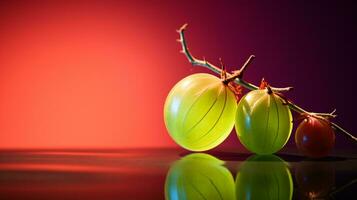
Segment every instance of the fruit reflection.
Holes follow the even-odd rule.
[[[231,200],[235,199],[234,183],[234,179],[230,171],[223,166],[224,162],[210,155],[201,153],[195,153],[184,157],[173,164],[167,175],[165,185],[165,196],[166,200],[197,200],[199,199],[214,200],[218,199],[223,200]]]
[[[293,189],[293,184],[291,175],[286,163],[280,158],[274,155],[254,155],[249,158],[244,162],[241,165],[236,178],[236,190],[237,200],[258,200],[283,199],[285,200],[292,199]]]
[[[335,181],[335,171],[333,166],[329,162],[317,161],[304,161],[297,164],[295,170],[295,176],[298,188],[300,192],[301,198],[299,199],[323,199],[328,196],[329,192],[333,188]]]

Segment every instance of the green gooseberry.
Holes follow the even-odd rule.
[[[236,194],[238,200],[244,199],[255,200],[270,200],[281,199],[288,200],[292,199],[293,191],[293,183],[291,174],[284,160],[274,155],[255,155],[250,157],[240,165],[236,178]]]
[[[173,164],[167,174],[165,184],[165,200],[197,200],[199,199],[214,200],[218,199],[223,200],[235,200],[235,191],[234,178],[228,169],[223,166],[224,162],[210,155],[201,153],[195,153],[186,156]]]
[[[167,97],[164,107],[164,119],[166,127],[170,135],[176,143],[185,148],[192,151],[204,151],[214,148],[225,140],[233,129],[236,109],[236,98],[234,94],[222,80],[215,76],[204,73],[199,73],[188,76],[177,83],[170,92]]]
[[[235,126],[238,137],[240,141],[248,150],[257,154],[271,154],[277,152],[285,145],[289,138],[292,130],[292,116],[289,107],[283,103],[284,101],[281,97],[266,89],[261,89],[259,90],[255,90],[248,93],[242,98],[238,104],[236,115],[236,119]]]

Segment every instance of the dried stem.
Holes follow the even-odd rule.
[[[338,116],[335,114],[336,110],[335,108],[332,112],[328,113],[318,113],[310,112],[311,115],[315,115],[323,117],[332,118],[334,118]]]
[[[247,67],[255,57],[254,55],[251,55],[244,64],[241,68],[240,70],[234,71],[234,74],[230,77],[225,80],[224,79],[224,83],[226,83],[226,84],[230,82],[235,80],[236,79],[242,79],[244,73],[247,68]]]
[[[181,42],[182,48],[181,53],[185,54],[190,63],[194,66],[201,66],[207,68],[212,71],[218,74],[221,74],[221,70],[220,68],[205,60],[195,59],[197,58],[193,57],[188,48],[186,42],[184,32],[187,27],[187,24],[185,24],[177,31],[180,35],[180,39],[176,41]],[[249,90],[255,90],[259,89],[259,87],[255,85],[245,81],[243,79],[237,78],[233,81]],[[271,87],[272,90],[276,92],[288,91],[292,89],[292,87],[280,88]],[[233,75],[227,72],[227,76],[230,77]]]
[[[177,41],[181,43],[182,48],[181,52],[185,55],[190,63],[194,66],[201,66],[207,68],[217,74],[222,74],[222,70],[220,68],[205,60],[196,59],[190,52],[187,46],[184,33],[187,27],[187,24],[185,24],[177,31],[181,38]],[[233,74],[227,73],[226,74],[228,78],[223,81],[233,81],[238,84],[249,90],[256,90],[260,88],[253,84],[243,80],[243,74],[246,68],[251,61],[255,56],[251,55],[245,63],[241,68],[241,69],[237,71]],[[298,106],[291,101],[286,102],[290,109],[300,114],[306,114],[321,117],[328,117],[332,118],[336,117],[335,110],[330,113],[317,113],[309,112]],[[355,142],[357,142],[357,138],[336,124],[331,121],[331,125],[334,129],[338,130],[346,136],[351,139]],[[292,87],[279,88],[273,87],[269,88],[274,92],[281,92],[288,91],[292,89]]]

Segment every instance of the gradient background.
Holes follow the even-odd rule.
[[[274,86],[294,86],[296,90],[289,92],[288,97],[304,108],[317,112],[328,112],[336,107],[339,116],[335,121],[354,134],[356,130],[355,117],[356,87],[354,83],[356,37],[355,24],[355,7],[347,2],[317,2],[257,1],[222,2],[194,1],[141,1],[97,1],[0,1],[0,148],[100,148],[177,147],[166,132],[163,119],[163,106],[166,96],[175,83],[189,74],[208,71],[202,68],[193,68],[179,51],[181,46],[174,41],[179,37],[175,31],[184,23],[189,23],[187,34],[188,43],[194,55],[198,57],[205,56],[207,60],[217,64],[220,56],[231,70],[239,68],[250,54],[255,54],[256,58],[245,75],[246,79],[258,85],[263,76]],[[243,149],[233,133],[219,148]],[[337,146],[353,145],[345,138],[337,135]],[[289,142],[289,146],[294,146],[292,137]]]

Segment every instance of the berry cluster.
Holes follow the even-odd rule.
[[[182,46],[182,51],[193,65],[205,67],[222,76],[220,78],[206,73],[193,74],[179,81],[170,92],[166,100],[164,108],[164,117],[167,130],[176,143],[185,148],[192,151],[203,151],[211,149],[222,143],[228,136],[234,127],[241,143],[250,151],[257,154],[272,154],[282,149],[290,137],[293,125],[293,118],[290,110],[297,112],[301,121],[295,133],[295,141],[298,148],[304,155],[311,157],[322,157],[327,155],[334,146],[335,138],[334,129],[337,129],[356,142],[357,139],[329,119],[335,117],[334,113],[312,113],[304,110],[291,102],[282,93],[291,89],[291,87],[283,88],[272,87],[263,79],[259,87],[243,80],[243,74],[254,56],[250,56],[240,70],[235,71],[231,74],[227,73],[223,64],[219,68],[204,60],[200,60],[193,57],[188,50],[184,34],[187,23],[178,30],[180,37],[179,41]],[[252,90],[240,98],[242,87]]]

